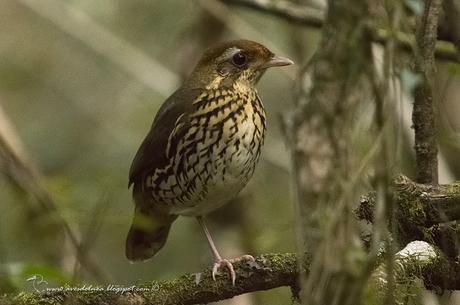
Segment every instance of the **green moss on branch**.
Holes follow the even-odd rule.
[[[398,230],[398,239],[402,245],[414,240],[423,240],[435,245],[444,251],[445,254],[451,257],[455,257],[458,253],[458,234],[460,231],[460,226],[449,222],[460,220],[460,184],[456,183],[445,185],[431,185],[415,183],[405,176],[401,175],[394,179],[393,186],[395,205],[395,219]],[[374,191],[361,197],[361,201],[358,208],[355,212],[358,218],[369,222],[373,222],[373,216],[376,200],[376,195]]]
[[[430,227],[437,224],[456,220],[460,220],[460,183],[456,183],[445,185],[435,185],[437,186],[416,183],[401,174],[393,180],[393,188],[397,211],[397,217],[404,222],[409,222],[426,227]],[[374,191],[361,197],[360,205],[355,212],[358,218],[369,222],[373,222],[373,212],[376,201],[376,195]]]
[[[56,305],[61,304],[84,305],[151,305],[161,304],[168,305],[202,304],[231,298],[234,296],[250,292],[270,289],[283,286],[290,286],[293,291],[298,291],[297,279],[299,265],[308,272],[311,260],[306,256],[299,260],[293,252],[283,254],[268,254],[257,257],[255,263],[241,263],[235,264],[235,270],[238,274],[236,285],[232,287],[228,274],[218,276],[216,283],[212,280],[209,269],[204,270],[201,274],[187,274],[173,280],[148,282],[136,288],[147,288],[148,291],[136,292],[93,291],[30,293],[21,293],[17,295],[8,295],[0,296],[0,305]],[[444,259],[442,255],[437,255],[435,259],[427,260],[415,255],[399,261],[399,265],[405,271],[397,276],[409,278],[416,277],[423,279],[426,287],[434,290],[445,289],[460,290],[460,266],[453,264],[450,260]],[[298,264],[301,259],[302,263]]]
[[[231,281],[227,273],[222,272],[214,283],[209,269],[197,274],[187,274],[173,280],[148,282],[135,287],[146,291],[130,291],[119,293],[102,289],[98,291],[63,291],[36,293],[21,293],[15,296],[4,297],[3,301],[5,304],[32,305],[38,304],[43,305],[65,304],[80,305],[96,304],[101,305],[109,304],[124,305],[141,305],[145,304],[154,305],[158,304],[165,305],[178,305],[207,303],[230,298],[234,296],[250,292],[270,289],[284,286],[297,287],[298,266],[295,254],[286,253],[284,254],[268,254],[257,257],[255,262],[241,262],[234,265],[237,276],[236,285],[232,286]],[[8,299],[12,303],[6,303]],[[3,305],[1,298],[0,304]]]

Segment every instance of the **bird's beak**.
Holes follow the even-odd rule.
[[[270,68],[270,67],[285,66],[294,64],[294,63],[291,59],[279,56],[274,56],[260,67],[263,69]]]

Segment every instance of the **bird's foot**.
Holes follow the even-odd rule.
[[[233,263],[236,263],[244,260],[248,260],[254,262],[255,260],[253,256],[249,255],[244,255],[239,257],[230,259],[221,259],[215,262],[213,266],[212,272],[212,276],[214,281],[216,280],[216,274],[218,274],[218,269],[222,267],[226,267],[229,270],[232,282],[232,285],[235,286],[236,276],[236,274],[233,267]]]

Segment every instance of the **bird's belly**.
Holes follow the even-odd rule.
[[[262,134],[258,135],[253,120],[240,124],[237,132],[231,132],[229,127],[223,132],[220,140],[211,139],[205,142],[216,143],[212,146],[200,151],[207,153],[198,154],[199,161],[194,158],[189,158],[186,162],[185,166],[189,168],[184,180],[188,180],[186,184],[189,189],[189,197],[184,201],[182,205],[173,205],[171,212],[175,214],[190,216],[196,216],[206,214],[221,207],[235,197],[244,187],[252,176],[260,151],[260,147],[263,141]]]
[[[178,215],[195,216],[206,214],[222,206],[236,196],[244,187],[251,177],[260,154],[260,149],[263,143],[265,128],[265,115],[262,107],[257,100],[253,103],[243,103],[244,100],[238,100],[228,107],[219,107],[220,111],[208,110],[213,114],[208,116],[204,115],[192,118],[190,127],[187,133],[177,145],[176,152],[167,168],[157,171],[146,183],[152,188],[153,204],[169,213]],[[211,107],[218,107],[211,103]]]
[[[185,216],[197,216],[206,214],[215,210],[221,207],[227,203],[232,199],[243,189],[247,182],[245,182],[240,179],[236,179],[233,181],[228,181],[224,182],[219,178],[217,176],[215,180],[208,185],[208,189],[206,194],[196,201],[191,201],[189,206],[185,206],[181,207],[177,206],[172,210],[172,213]]]

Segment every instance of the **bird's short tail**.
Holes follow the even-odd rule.
[[[154,256],[164,245],[167,239],[172,223],[178,217],[173,215],[167,215],[155,213],[150,213],[146,214],[136,210],[132,225],[127,236],[125,253],[127,258],[132,261],[144,261]]]

